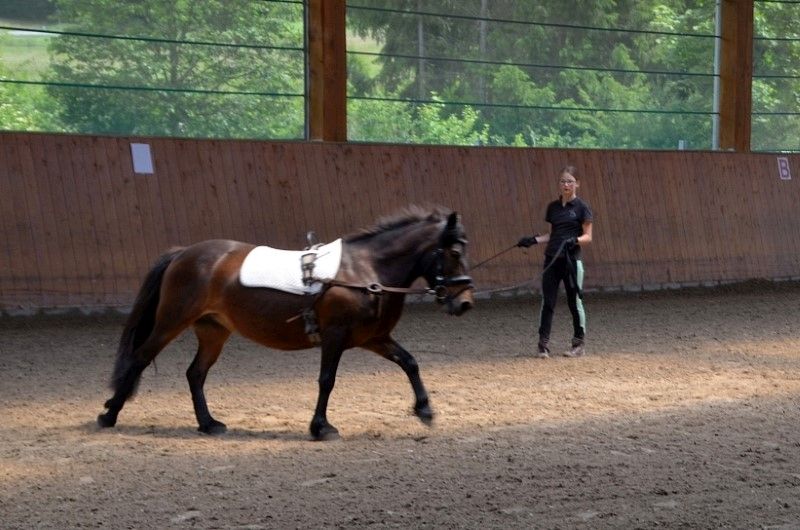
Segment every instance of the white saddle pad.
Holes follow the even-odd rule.
[[[277,249],[267,246],[257,246],[246,256],[240,271],[240,282],[246,287],[264,287],[281,290],[295,294],[314,294],[320,291],[322,287],[322,281],[333,279],[338,272],[341,260],[342,248],[341,238],[337,240],[313,250],[294,251]],[[310,252],[316,254],[312,276],[316,281],[308,285],[303,284],[302,275],[301,256]]]

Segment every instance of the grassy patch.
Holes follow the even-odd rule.
[[[375,40],[370,38],[363,38],[348,31],[346,37],[346,47],[348,51],[355,52],[380,53],[382,44]],[[376,77],[380,71],[381,66],[378,61],[378,57],[370,56],[358,56],[361,63],[365,68],[365,73],[371,78]]]
[[[53,36],[45,34],[29,33],[22,30],[0,30],[0,63],[8,76],[14,79],[28,80],[41,78],[41,74],[49,68],[49,60],[48,45]],[[0,25],[10,26],[15,24],[0,19]]]

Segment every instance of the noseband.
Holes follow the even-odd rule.
[[[434,251],[433,258],[433,262],[434,269],[432,277],[425,275],[429,285],[428,294],[433,294],[436,298],[437,302],[442,303],[451,301],[467,290],[474,288],[472,277],[468,275],[464,275],[444,276],[444,248],[440,247]],[[464,286],[454,294],[450,294],[450,288],[456,286]],[[458,240],[459,243],[466,244],[465,240]]]

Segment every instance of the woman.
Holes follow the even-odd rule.
[[[553,316],[558,294],[559,285],[563,280],[573,323],[573,336],[570,349],[563,354],[571,358],[584,355],[585,329],[585,314],[582,302],[582,290],[584,271],[581,256],[581,245],[586,245],[592,242],[592,211],[588,204],[577,196],[577,191],[580,186],[577,169],[571,165],[560,170],[559,179],[560,198],[548,204],[545,219],[551,226],[550,233],[525,237],[519,239],[518,246],[527,248],[535,244],[546,243],[544,266],[542,277],[542,303],[540,317],[537,357],[542,358],[550,357],[549,342]]]

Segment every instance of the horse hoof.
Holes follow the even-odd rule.
[[[116,422],[116,418],[111,417],[107,414],[100,414],[97,418],[97,422],[100,427],[105,428],[111,427],[115,426]]]
[[[218,435],[223,434],[227,432],[227,426],[223,423],[215,420],[207,425],[202,425],[198,427],[198,431],[211,435]]]
[[[318,429],[316,433],[312,431],[312,436],[315,441],[329,441],[338,440],[340,437],[338,430],[334,427],[330,425],[326,425]]]
[[[431,426],[433,422],[434,414],[430,406],[427,405],[414,409],[414,413],[420,420],[424,425]]]

